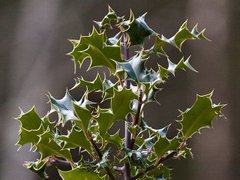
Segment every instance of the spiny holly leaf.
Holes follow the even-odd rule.
[[[52,136],[49,132],[46,131],[45,133],[40,136],[40,139],[38,143],[36,144],[37,150],[41,154],[41,158],[43,159],[49,156],[54,155],[58,157],[61,157],[71,161],[71,155],[69,150],[63,149],[55,142]]]
[[[41,160],[40,159],[35,162],[30,161],[26,161],[23,165],[25,168],[29,169],[35,173],[37,173],[41,179],[47,179],[48,177],[45,171],[45,169],[47,161]]]
[[[196,24],[192,30],[189,30],[187,26],[187,21],[185,21],[180,28],[176,34],[170,38],[169,39],[165,37],[162,35],[161,37],[157,36],[156,37],[155,43],[153,48],[156,53],[167,56],[166,55],[166,53],[163,48],[164,47],[168,45],[171,45],[175,47],[181,51],[182,46],[185,41],[188,40],[203,39],[207,39],[204,34],[205,29],[200,32],[198,30]]]
[[[17,143],[17,145],[20,145],[20,147],[24,145],[30,143],[32,147],[33,146],[37,144],[40,138],[40,135],[44,133],[44,129],[42,125],[37,129],[30,130],[23,128],[21,128],[19,134],[19,139]]]
[[[111,81],[106,79],[106,77],[104,77],[104,79],[101,78],[99,74],[97,74],[96,78],[92,81],[88,81],[82,78],[78,78],[73,88],[71,89],[75,89],[77,87],[81,86],[85,86],[89,92],[101,92],[103,93],[103,97],[108,97],[113,95],[113,88],[116,84],[112,83]]]
[[[152,69],[146,69],[144,65],[147,59],[143,59],[142,54],[141,52],[140,52],[129,60],[128,62],[116,62],[117,66],[117,72],[121,72],[122,71],[126,72],[128,81],[129,80],[133,80],[138,83],[139,82],[141,82],[149,84],[153,84],[157,82],[161,82],[162,81],[157,72],[156,72]]]
[[[128,89],[124,88],[120,90],[118,90],[114,89],[114,94],[112,98],[111,99],[111,107],[108,109],[98,109],[98,117],[96,117],[97,123],[98,121],[100,134],[103,137],[101,138],[105,138],[107,132],[113,124],[115,122],[119,120],[125,120],[127,114],[132,111],[130,107],[130,103],[131,103],[133,99],[137,98],[136,94],[133,93],[131,89]],[[121,102],[120,104],[118,103]]]
[[[190,65],[189,61],[190,57],[188,57],[185,61],[184,57],[177,63],[179,64],[174,64],[168,57],[167,59],[168,63],[168,67],[167,69],[160,65],[158,65],[159,70],[158,71],[160,75],[161,78],[164,79],[168,78],[168,75],[171,74],[174,76],[175,76],[175,72],[179,69],[180,69],[184,70],[189,69],[195,72],[198,72]]]
[[[145,17],[146,13],[136,19],[135,19],[134,15],[132,11],[130,11],[130,16],[129,20],[122,22],[121,25],[123,28],[125,32],[127,32],[128,35],[130,39],[129,42],[130,45],[134,45],[143,44],[144,41],[146,37],[150,36],[150,35],[154,34],[154,31],[149,27],[145,21]]]
[[[108,67],[110,71],[114,72],[115,70],[115,66],[113,60],[122,62],[121,55],[121,50],[119,45],[107,45],[106,42],[106,36],[105,32],[99,33],[94,27],[92,33],[88,36],[81,36],[79,41],[77,45],[75,40],[71,41],[73,45],[73,50],[68,54],[72,56],[75,63],[75,68],[78,63],[81,65],[84,62],[86,58],[90,58],[91,60],[91,64],[89,68],[97,67],[99,66],[103,66]]]
[[[98,115],[97,120],[99,127],[99,131],[102,138],[105,139],[105,138],[108,134],[108,131],[113,124],[114,119],[113,118],[114,114],[113,116],[111,109],[98,109],[99,117]]]
[[[81,122],[86,130],[87,129],[89,128],[90,119],[91,121],[92,117],[91,111],[83,107],[82,107],[75,103],[73,103],[74,111],[77,117],[77,121],[81,121]]]
[[[68,171],[66,171],[58,170],[59,174],[63,180],[71,180],[75,179],[88,180],[98,180],[103,179],[99,177],[98,174],[90,170],[85,169],[81,168],[75,168],[75,169]]]
[[[142,120],[142,126],[143,128],[148,130],[150,135],[154,134],[155,135],[159,136],[163,138],[166,138],[167,133],[169,128],[171,125],[170,123],[169,125],[159,129],[155,129],[153,128],[148,125],[147,124],[144,120],[143,118]]]
[[[115,21],[117,24],[118,22],[123,20],[123,17],[121,17],[117,16],[117,15],[113,9],[109,6],[108,7],[108,15],[107,13],[101,21],[94,21],[99,27],[101,29],[105,29],[112,28],[112,24],[111,26],[112,21]]]
[[[226,105],[220,104],[217,105],[212,103],[212,91],[210,94],[204,95],[203,96],[197,95],[196,100],[194,103],[192,107],[181,113],[182,119],[178,122],[181,124],[182,128],[180,132],[185,140],[191,137],[196,133],[199,133],[202,128],[208,128],[212,126],[212,122],[215,117],[222,116],[221,109]]]
[[[120,151],[121,148],[122,150],[123,142],[123,141],[121,137],[120,136],[120,130],[119,130],[114,134],[113,135],[106,133],[106,136],[107,134],[106,139],[107,141],[112,143],[116,145]]]
[[[73,88],[71,89],[75,89],[77,87],[81,86],[85,86],[88,90],[89,92],[98,91],[103,89],[103,83],[104,79],[103,81],[101,77],[98,73],[96,77],[93,81],[88,81],[84,79],[83,78],[83,77],[76,79],[76,82]]]
[[[175,138],[171,140],[170,140],[167,138],[163,138],[160,136],[157,141],[154,145],[154,148],[156,153],[158,157],[161,157],[170,151],[176,151],[180,144],[179,139]]]
[[[72,149],[74,148],[81,147],[88,151],[91,154],[92,151],[90,142],[87,140],[82,130],[77,130],[77,128],[73,127],[71,131],[68,132],[68,135],[65,135],[57,136],[56,139],[63,140],[64,142],[64,148],[68,148]]]
[[[59,121],[63,122],[66,121],[76,119],[76,118],[73,111],[73,107],[72,105],[73,99],[72,97],[66,89],[66,92],[63,98],[61,99],[56,99],[52,96],[50,94],[49,98],[51,103],[52,109],[57,111],[59,119]]]
[[[111,108],[113,115],[114,120],[124,120],[126,116],[130,111],[131,113],[130,104],[132,101],[132,100],[137,98],[137,95],[130,89],[122,88],[124,89],[118,90],[114,89],[114,95],[111,101]],[[122,103],[119,103],[120,102]]]
[[[49,98],[51,103],[52,109],[52,111],[57,111],[59,119],[58,122],[63,124],[67,121],[72,120],[76,120],[78,119],[74,113],[74,109],[73,104],[74,104],[78,106],[84,110],[87,111],[89,106],[94,103],[88,100],[88,92],[87,90],[79,101],[74,100],[67,90],[66,91],[65,96],[61,99],[56,99],[52,96],[50,94]]]
[[[28,112],[24,113],[21,109],[21,113],[17,119],[21,124],[21,128],[23,128],[27,130],[34,130],[39,129],[40,125],[42,124],[42,120],[41,119],[38,115],[35,110],[35,107],[31,108]]]

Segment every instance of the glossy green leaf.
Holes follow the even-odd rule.
[[[217,105],[212,103],[212,93],[203,96],[197,95],[196,101],[194,103],[192,107],[181,113],[182,119],[178,122],[181,124],[182,128],[180,131],[184,139],[188,139],[189,138],[196,133],[199,133],[202,128],[208,128],[212,126],[212,122],[214,118],[222,115],[221,110],[224,106],[223,104],[219,104]]]

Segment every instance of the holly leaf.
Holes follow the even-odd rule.
[[[90,170],[85,169],[81,168],[76,168],[69,171],[66,171],[58,170],[59,174],[63,180],[71,180],[75,179],[88,180],[98,180],[103,179],[99,177],[98,174]]]
[[[80,86],[82,86],[86,87],[89,93],[92,92],[101,92],[103,93],[103,97],[108,97],[113,95],[113,88],[116,84],[112,83],[111,81],[106,79],[106,77],[104,77],[104,79],[101,78],[99,74],[97,74],[96,78],[92,81],[88,81],[82,78],[78,78],[73,88],[71,89],[74,89]]]
[[[49,132],[50,131],[45,131],[40,137],[39,141],[35,144],[36,148],[36,149],[41,155],[41,159],[43,159],[50,156],[55,155],[55,156],[64,158],[71,161],[71,155],[69,151],[70,150],[62,149],[62,147],[57,144],[53,137]]]
[[[56,139],[63,140],[64,142],[64,146],[62,147],[67,149],[69,148],[72,149],[74,148],[81,147],[88,151],[91,154],[92,151],[90,142],[87,140],[82,130],[77,130],[77,128],[73,127],[71,131],[68,132],[68,135],[65,135],[57,136]]]
[[[21,126],[20,128],[23,128],[27,130],[35,130],[39,129],[40,125],[41,127],[42,121],[42,120],[38,115],[35,110],[35,107],[32,107],[29,111],[25,113],[21,110],[21,113],[17,119],[20,122]]]
[[[94,21],[99,27],[101,29],[105,29],[112,28],[111,22],[112,23],[114,20],[117,24],[118,22],[123,20],[123,17],[121,17],[117,16],[117,15],[113,9],[109,6],[108,7],[108,12],[101,21]]]
[[[122,150],[123,142],[123,141],[121,137],[120,136],[120,130],[118,130],[115,134],[111,135],[111,134],[106,133],[106,137],[107,141],[112,143],[116,145],[120,151],[121,148]]]
[[[109,109],[98,109],[98,115],[96,118],[97,121],[99,125],[100,136],[101,135],[104,140],[106,138],[107,132],[113,124],[115,122],[121,120],[125,120],[126,117],[128,113],[132,111],[131,107],[130,109],[130,104],[133,100],[133,99],[137,98],[136,94],[131,91],[133,90],[124,88],[120,90],[118,90],[114,89],[114,94],[112,98],[111,99],[111,104]],[[118,103],[121,102],[121,104]]]
[[[189,56],[185,61],[184,57],[176,64],[175,64],[168,58],[167,57],[168,64],[168,68],[164,68],[163,66],[159,65],[158,66],[159,70],[158,71],[160,75],[161,78],[164,79],[168,78],[169,74],[173,74],[171,75],[175,76],[175,72],[180,69],[186,71],[184,70],[189,69],[195,72],[197,72],[190,64],[189,62],[190,58]]]
[[[46,161],[39,159],[35,162],[30,161],[26,161],[23,165],[25,168],[29,169],[35,173],[38,174],[41,179],[47,179],[48,177],[45,171],[47,161]]]
[[[81,121],[82,125],[83,123],[84,129],[88,129],[90,124],[91,118],[92,120],[92,115],[90,110],[86,109],[83,107],[82,107],[75,103],[73,103],[74,111],[77,117],[77,119],[76,117],[77,121]]]
[[[78,111],[83,111],[87,113],[89,106],[94,103],[88,100],[88,92],[87,90],[79,101],[74,100],[67,90],[63,98],[61,99],[57,99],[50,95],[49,97],[51,104],[52,110],[50,111],[56,111],[58,114],[58,123],[62,123],[63,124],[68,121],[71,120],[76,120],[80,118],[83,114],[82,113],[80,117],[79,115],[75,110],[76,106],[79,106],[78,110],[80,108],[82,108]],[[75,111],[76,113],[78,115],[75,115]],[[72,105],[75,104],[74,106]],[[84,118],[83,121],[85,120]]]
[[[126,33],[128,34],[129,38],[129,43],[130,45],[134,45],[143,44],[145,38],[155,33],[148,25],[145,21],[145,17],[147,13],[146,13],[139,17],[135,19],[134,15],[132,11],[130,11],[130,15],[129,20],[122,22],[121,25]]]
[[[116,120],[125,120],[126,115],[130,112],[132,111],[130,107],[130,102],[131,104],[132,100],[137,98],[137,95],[130,89],[122,88],[124,89],[118,90],[114,89],[114,95],[111,100],[111,110],[113,115],[113,119]],[[120,102],[122,103],[119,103]]]
[[[145,83],[148,84],[154,84],[157,82],[162,82],[161,78],[160,78],[159,74],[152,69],[146,69],[144,64],[146,63],[147,58],[143,58],[142,55],[142,51],[131,58],[129,61],[125,62],[116,62],[117,66],[117,73],[122,71],[126,72],[127,76],[126,80],[132,80],[138,83],[139,82]]]
[[[29,129],[21,128],[19,134],[19,139],[17,143],[16,144],[20,146],[20,147],[24,145],[30,143],[32,147],[33,146],[37,144],[40,138],[40,135],[44,133],[44,131],[43,126],[40,126],[39,129],[27,130]]]
[[[201,96],[202,95],[197,95],[196,99],[192,107],[183,112],[181,112],[181,115],[182,119],[178,122],[180,123],[182,127],[180,131],[184,139],[187,139],[192,137],[195,133],[200,133],[201,128],[209,128],[212,126],[212,122],[215,117],[220,117],[222,116],[221,109],[226,105],[220,104],[213,104],[212,101],[211,96],[212,98],[212,92],[208,94]]]
[[[55,110],[58,114],[58,121],[62,123],[66,122],[64,121],[72,120],[76,119],[76,115],[75,117],[72,104],[74,100],[73,99],[71,95],[69,93],[67,89],[66,92],[63,98],[61,99],[55,99],[53,96],[49,95],[50,103],[51,103],[51,107],[53,111]]]
[[[115,72],[115,63],[111,60],[119,61],[123,61],[121,57],[121,52],[120,45],[114,44],[116,45],[110,45],[106,43],[106,36],[105,32],[100,33],[94,28],[93,27],[92,33],[88,36],[81,36],[77,44],[76,41],[71,41],[73,45],[73,50],[67,55],[71,55],[74,61],[75,65],[75,68],[78,63],[81,65],[87,58],[91,59],[91,63],[89,69],[90,69],[94,67],[101,67],[103,66],[108,67],[111,72]]]
[[[175,138],[174,138],[171,140],[167,139],[169,138],[164,138],[160,136],[154,145],[154,148],[156,153],[158,157],[162,157],[163,156],[170,151],[176,151],[180,144],[179,139]]]
[[[174,46],[175,47],[180,51],[181,51],[183,43],[188,40],[204,39],[209,40],[204,36],[205,29],[199,32],[196,24],[192,30],[191,30],[188,29],[187,25],[187,21],[185,21],[181,26],[176,34],[170,38],[169,39],[162,35],[160,38],[160,36],[156,36],[155,43],[153,47],[153,49],[157,54],[161,54],[162,55],[167,56],[166,52],[164,51],[164,47],[170,45]]]

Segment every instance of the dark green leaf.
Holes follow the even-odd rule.
[[[129,41],[130,45],[134,45],[143,44],[144,41],[146,37],[150,36],[150,35],[154,34],[154,31],[149,27],[145,21],[145,17],[146,13],[145,14],[141,16],[136,19],[135,19],[134,15],[132,11],[130,11],[130,16],[129,20],[122,22],[121,25],[123,28],[127,33],[130,39]]]

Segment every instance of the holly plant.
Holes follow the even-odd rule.
[[[43,179],[47,177],[46,169],[50,166],[56,167],[60,177],[64,180],[83,179],[123,179],[127,180],[144,179],[171,179],[171,170],[165,163],[170,160],[177,160],[192,156],[191,150],[188,146],[188,140],[195,134],[199,133],[201,129],[211,127],[214,118],[224,116],[221,112],[224,104],[213,104],[212,99],[212,92],[205,95],[197,95],[195,101],[192,106],[184,111],[180,111],[179,119],[175,123],[179,124],[179,128],[173,138],[169,138],[168,132],[170,125],[157,129],[151,127],[148,117],[144,115],[145,105],[152,103],[157,104],[156,94],[160,92],[169,78],[175,75],[177,71],[184,70],[196,71],[190,64],[190,57],[184,57],[182,47],[185,41],[205,39],[204,30],[199,31],[197,25],[189,29],[186,20],[172,37],[168,38],[154,31],[145,21],[146,14],[136,18],[131,10],[129,18],[117,15],[110,6],[108,12],[101,21],[96,21],[91,33],[85,36],[81,34],[80,39],[70,39],[73,49],[69,53],[74,63],[75,73],[87,59],[91,61],[87,71],[96,67],[104,67],[105,73],[98,73],[92,82],[82,77],[78,77],[74,87],[66,92],[63,98],[58,99],[49,94],[50,110],[43,118],[39,116],[34,107],[26,113],[22,111],[17,119],[20,123],[19,139],[17,145],[21,147],[26,144],[31,144],[31,150],[40,154],[39,158],[35,161],[25,162],[24,166],[38,174]],[[176,49],[182,57],[178,62],[171,60],[169,53],[170,48]],[[70,93],[72,89],[79,92],[80,100],[74,98]],[[145,65],[149,61],[154,61],[158,65],[150,68]],[[98,96],[97,100],[88,100],[90,95]],[[85,88],[85,92],[81,94],[79,88]],[[165,66],[161,62],[165,61]],[[161,125],[161,121],[157,122]]]

